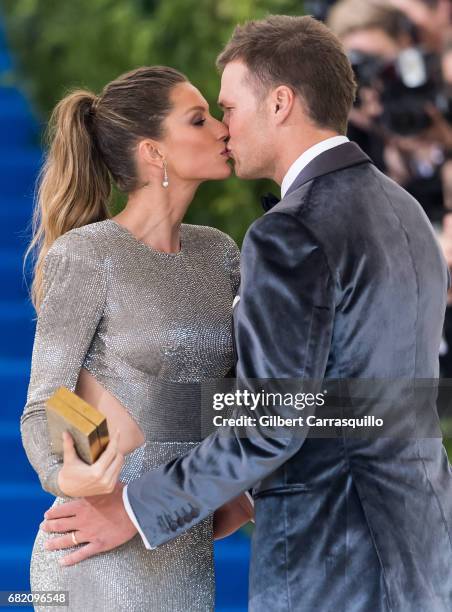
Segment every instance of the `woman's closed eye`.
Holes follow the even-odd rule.
[[[205,125],[204,124],[206,120],[205,118],[200,118],[196,120],[195,119],[194,125],[199,126]]]

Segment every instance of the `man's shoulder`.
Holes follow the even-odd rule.
[[[299,212],[296,206],[281,206],[277,205],[269,211],[254,221],[249,227],[244,238],[242,248],[242,254],[246,251],[248,246],[252,244],[262,252],[281,250],[289,251],[298,249],[301,244],[308,244],[321,246],[322,241],[316,228],[303,217]]]
[[[270,215],[280,213],[293,216],[302,224],[320,236],[325,233],[331,241],[331,232],[334,228],[334,234],[341,231],[347,233],[348,229],[347,224],[354,218],[359,219],[363,222],[369,221],[371,216],[371,210],[377,206],[382,210],[392,207],[392,200],[405,203],[414,199],[402,187],[393,181],[370,163],[364,163],[334,171],[314,178],[290,192],[266,214]]]

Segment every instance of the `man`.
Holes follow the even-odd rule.
[[[229,145],[238,176],[249,179],[269,177],[281,185],[282,200],[251,226],[243,242],[241,298],[234,310],[239,379],[398,379],[435,378],[438,374],[438,355],[449,274],[430,225],[416,200],[377,170],[368,157],[344,136],[356,86],[351,67],[337,38],[322,24],[309,17],[274,16],[238,27],[217,62],[223,71],[219,100],[230,132]],[[188,454],[147,473],[94,504],[78,499],[47,512],[44,528],[49,531],[77,530],[77,539],[87,545],[67,556],[68,565],[121,544],[140,532],[147,547],[156,547],[175,537],[251,486],[255,503],[255,523],[250,574],[250,610],[321,612],[343,610],[349,612],[451,610],[452,601],[452,543],[452,479],[440,437],[427,440],[393,438],[347,439],[342,430],[335,438],[307,438],[302,435],[240,437],[233,428],[228,435],[212,434]],[[397,425],[418,416],[397,387],[390,391],[392,416]],[[434,400],[427,396],[422,413],[435,414]],[[70,536],[63,536],[54,548],[72,546]]]

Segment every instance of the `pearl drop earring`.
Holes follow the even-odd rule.
[[[169,185],[167,170],[167,165],[165,159],[163,162],[164,174],[162,185],[166,189]]]

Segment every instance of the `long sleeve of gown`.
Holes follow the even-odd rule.
[[[29,460],[39,477],[43,489],[57,496],[64,496],[56,481],[63,460],[52,452],[47,429],[45,402],[57,388],[63,385],[74,391],[86,355],[103,313],[106,293],[106,283],[104,266],[90,240],[72,231],[57,239],[47,254],[44,265],[43,276],[44,296],[38,315],[32,355],[31,371],[26,403],[21,419],[21,430],[22,442]]]

